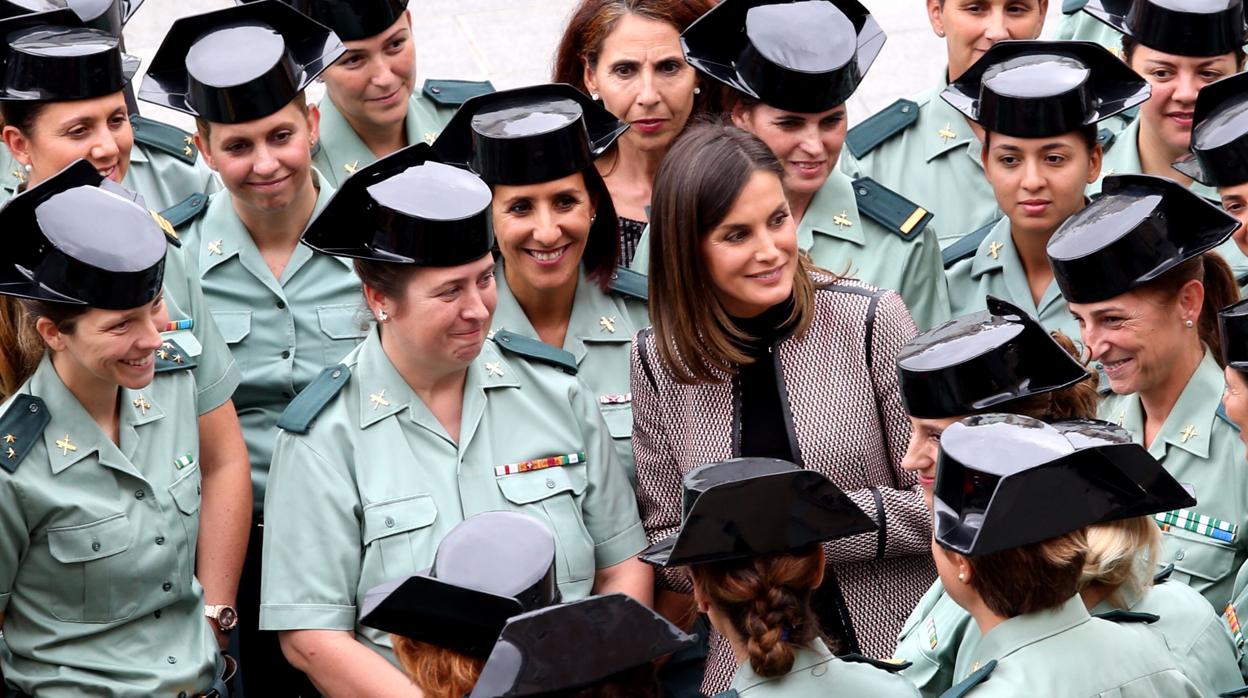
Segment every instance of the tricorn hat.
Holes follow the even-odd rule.
[[[1248,43],[1248,26],[1246,26],[1242,0],[1088,0],[1083,10],[1097,19],[1145,46],[1170,55],[1197,57],[1216,56],[1234,51]]]
[[[1197,94],[1189,154],[1172,164],[1176,170],[1203,184],[1216,187],[1240,185],[1248,181],[1248,73],[1238,73],[1202,87]]]
[[[868,10],[856,0],[724,0],[688,27],[680,37],[688,64],[743,94],[779,109],[802,113],[821,113],[842,104],[855,92],[885,43],[886,35]]]
[[[22,14],[0,21],[0,62],[3,72],[0,84],[0,101],[28,101],[49,102],[96,98],[122,91],[139,68],[139,59],[124,54],[118,37],[96,29],[86,28],[77,14],[67,8],[53,11]]]
[[[350,41],[366,39],[380,34],[397,22],[407,10],[408,0],[283,0],[312,19],[330,28],[344,41]],[[239,5],[257,0],[235,0]]]

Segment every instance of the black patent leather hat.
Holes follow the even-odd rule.
[[[592,597],[523,614],[509,620],[484,666],[469,698],[513,698],[548,695],[592,686],[618,673],[649,664],[662,657],[692,646],[698,638],[685,633],[658,614],[626,595],[616,594]]]
[[[555,569],[555,538],[545,524],[529,516],[515,512],[496,511],[474,515],[455,526],[438,544],[432,568],[424,573],[382,584],[367,591],[361,606],[361,625],[481,658],[489,654],[509,618],[559,601]]]
[[[1099,523],[1191,506],[1196,502],[1139,444],[1121,442],[1111,429],[1081,423],[1064,430],[1024,415],[990,414],[970,417],[953,424],[942,433],[940,458],[934,491],[935,539],[945,548],[973,557],[1034,544]]]
[[[1097,19],[1145,46],[1170,55],[1197,57],[1217,56],[1235,51],[1248,42],[1248,26],[1246,26],[1242,0],[1088,0],[1083,10]]]
[[[469,99],[457,111],[434,143],[434,149],[445,162],[470,169],[489,184],[524,185],[554,181],[591,168],[595,159],[604,153],[629,126],[573,86],[562,84],[544,84],[485,94]]]
[[[106,179],[88,162],[80,159],[61,172],[10,200],[0,211],[0,228],[6,235],[6,259],[0,266],[0,295],[113,310],[127,310],[143,306],[157,297],[162,287],[168,240],[153,214],[141,204],[141,197]]]
[[[1223,358],[1226,365],[1240,371],[1248,372],[1248,299],[1231,305],[1219,311],[1219,325],[1221,334]]]
[[[0,18],[10,17],[37,12],[43,12],[67,8],[73,10],[85,26],[102,31],[112,36],[120,38],[125,25],[144,2],[144,0],[0,0]]]
[[[84,27],[78,16],[71,10],[61,9],[56,11],[24,14],[0,21],[0,61],[3,65],[3,81],[0,85],[0,101],[28,101],[51,102],[95,98],[122,91],[139,68],[139,60],[123,53],[118,38],[101,31]]]
[[[408,0],[282,0],[312,19],[330,28],[344,41],[362,40],[381,34],[396,23],[407,12]],[[236,0],[237,4],[245,4],[257,0]]]
[[[494,241],[490,220],[491,191],[482,180],[470,172],[441,162],[429,145],[420,143],[395,152],[358,171],[343,183],[322,211],[311,221],[302,238],[303,243],[324,254],[375,261],[434,267],[451,267],[477,260],[490,253]]]
[[[788,551],[810,544],[878,530],[877,525],[833,483],[821,474],[782,460],[763,458],[738,458],[698,467],[683,477],[682,525],[677,533],[647,548],[638,557],[645,562],[661,567],[666,567],[745,558]]]
[[[139,92],[140,99],[217,123],[243,123],[263,118],[284,108],[322,72],[345,52],[345,47],[332,31],[278,0],[262,0],[176,20],[155,55]]]
[[[1169,179],[1144,175],[1118,175],[1104,178],[1101,196],[1063,223],[1047,244],[1047,252],[1056,281],[1068,303],[1090,303],[1110,299],[1156,279],[1171,269],[1212,249],[1228,239],[1239,224],[1233,217],[1186,188]]]
[[[962,316],[918,335],[899,350],[897,365],[903,403],[911,417],[930,419],[960,417],[984,411],[1016,399],[1062,389],[1089,377],[1088,372],[1054,340],[1044,328],[1024,311],[1002,300],[987,296],[987,310]]]
[[[1248,182],[1248,73],[1237,73],[1201,88],[1197,95],[1194,114],[1190,153],[1172,164],[1175,169],[1207,186],[1234,186]]]
[[[886,35],[867,9],[856,0],[724,0],[688,27],[680,37],[687,62],[701,72],[754,99],[779,109],[802,113],[819,113],[841,105],[855,92],[885,43]]]
[[[988,131],[1021,138],[1041,138],[1065,134],[1098,122],[1146,101],[1151,91],[1149,84],[1106,49],[1095,43],[1068,41],[1003,41],[995,44],[973,65],[941,93],[944,100]]]

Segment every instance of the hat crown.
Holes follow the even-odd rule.
[[[950,322],[924,333],[902,348],[897,360],[899,365],[909,370],[924,371],[937,370],[960,364],[983,355],[1016,339],[1025,330],[1022,324],[999,316],[975,314],[960,322],[956,321]]]
[[[1091,73],[1088,67],[1073,57],[1044,54],[1037,54],[1015,58],[992,66],[985,71],[983,83],[985,88],[1004,96],[1033,99],[1063,94],[1087,84]]]
[[[96,186],[80,186],[53,195],[35,208],[35,220],[50,243],[72,258],[88,262],[97,269],[108,272],[136,272],[149,268],[164,258],[167,250],[164,234],[155,224],[148,211],[133,201]]]
[[[745,32],[753,49],[773,63],[793,71],[809,73],[827,73],[846,66],[855,58],[857,46],[855,41],[831,41],[828,37],[854,37],[855,31],[854,24],[846,15],[826,0],[806,0],[799,2],[765,5],[752,8],[746,13]]]
[[[240,22],[213,29],[199,37],[192,45],[186,55],[186,67],[191,76],[199,82],[212,87],[225,88],[244,84],[262,77],[287,55],[287,47],[284,38],[270,26],[257,22]],[[247,46],[246,52],[238,50],[240,46]]]
[[[529,101],[517,97],[490,106],[475,113],[472,118],[472,127],[477,134],[491,138],[506,139],[518,139],[555,132],[575,122],[583,122],[583,110],[580,105],[569,99],[557,98]],[[587,133],[584,140],[589,141]]]
[[[555,557],[555,540],[544,524],[529,516],[514,512],[496,511],[475,515],[453,529],[438,545],[429,576],[454,585],[508,597],[519,597],[552,574]],[[544,600],[548,604],[552,599],[547,596]]]
[[[437,221],[459,221],[476,215],[491,203],[492,195],[478,177],[457,168],[437,162],[427,162],[407,169],[367,187],[368,195],[378,204],[385,208],[409,217]]]
[[[1226,145],[1248,134],[1248,92],[1229,100],[1222,105],[1202,123],[1197,124],[1193,131],[1193,145],[1198,148],[1211,149]]]
[[[1087,206],[1080,217],[1058,231],[1050,241],[1048,247],[1050,256],[1061,259],[1083,257],[1127,236],[1151,219],[1156,220],[1162,200],[1162,194],[1139,191],[1125,191],[1113,198],[1101,197]]]
[[[796,464],[777,459],[761,458],[740,458],[716,463],[702,465],[686,473],[683,479],[683,496],[682,503],[683,515],[687,518],[696,501],[702,494],[715,487],[748,481],[764,476],[801,470]]]

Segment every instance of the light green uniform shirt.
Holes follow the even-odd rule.
[[[1176,566],[1170,581],[1188,584],[1205,597],[1214,609],[1221,610],[1230,602],[1235,573],[1248,557],[1245,527],[1248,523],[1248,471],[1243,462],[1243,447],[1233,426],[1217,415],[1225,385],[1223,372],[1208,350],[1147,450],[1181,483],[1193,487],[1197,503],[1193,512],[1235,525],[1239,529],[1230,543],[1187,530],[1179,525],[1164,527],[1166,544],[1164,557],[1158,564]],[[1138,395],[1111,395],[1103,400],[1098,411],[1100,418],[1119,424],[1131,433],[1134,440],[1142,445],[1144,414]]]
[[[261,512],[278,419],[292,398],[329,366],[335,365],[365,336],[367,324],[359,281],[349,259],[317,254],[303,244],[296,245],[280,279],[275,277],[234,209],[230,192],[213,194],[205,212],[192,222],[183,235],[184,246],[196,265],[211,314],[241,371],[242,380],[233,397],[250,456],[255,512]],[[314,210],[319,213],[333,194],[333,189],[322,181]]]
[[[194,379],[191,370],[161,373],[143,390],[119,390],[119,442],[114,445],[62,383],[47,356],[18,393],[41,397],[51,420],[14,473],[0,467],[0,614],[4,614],[4,638],[9,650],[2,658],[4,680],[26,693],[50,698],[87,695],[133,697],[192,695],[206,690],[212,681],[218,652],[215,638],[203,615],[203,592],[194,575],[201,495]],[[4,404],[6,412],[18,395]],[[20,438],[10,445],[25,446]]]
[[[983,636],[975,650],[958,657],[956,677],[960,682],[992,660],[999,662],[986,679],[965,694],[974,698],[1037,696],[1072,698],[1196,698],[1202,694],[1183,674],[1161,639],[1142,624],[1113,622],[1090,617],[1080,596],[1076,595],[1054,609],[1007,619]]]
[[[323,409],[307,434],[279,433],[267,490],[260,627],[265,630],[323,629],[355,632],[358,640],[394,662],[388,635],[357,625],[357,602],[372,586],[422,572],[431,566],[438,542],[459,522],[476,513],[500,510],[521,511],[547,523],[556,537],[557,580],[565,602],[588,596],[597,570],[628,560],[643,549],[647,541],[638,516],[635,499],[592,394],[579,380],[554,368],[506,352],[489,340],[467,371],[458,444],[453,440],[386,357],[376,329],[344,359],[351,378]],[[515,473],[527,462],[561,456],[572,462]]]
[[[869,177],[933,212],[941,248],[946,247],[968,232],[977,230],[1001,217],[993,191],[986,178],[981,160],[982,146],[963,115],[938,96],[947,85],[942,77],[940,85],[913,98],[920,112],[917,121],[860,158],[854,156],[847,147],[840,156],[838,167],[852,177]]]
[[[572,311],[562,349],[574,355],[579,369],[578,375],[591,392],[614,443],[617,456],[631,483],[636,483],[635,467],[632,446],[632,399],[630,385],[630,356],[633,338],[640,329],[650,326],[645,302],[614,292],[604,292],[586,279],[582,270],[574,298]],[[496,269],[498,300],[491,327],[538,339],[537,332],[507,285],[501,261]]]
[[[819,639],[798,650],[792,669],[783,677],[761,678],[751,667],[747,660],[738,667],[729,691],[718,694],[718,698],[731,698],[737,696],[747,696],[751,698],[810,698],[818,696],[839,697],[909,698],[917,695],[915,688],[903,678],[866,664],[842,661],[834,656]]]
[[[852,178],[835,169],[812,200],[798,227],[798,241],[800,249],[807,250],[816,264],[837,274],[844,274],[881,288],[899,291],[921,332],[949,319],[949,305],[937,236],[930,224],[912,240],[907,240],[859,212]]]
[[[1096,43],[1111,51],[1116,56],[1122,59],[1122,40],[1123,34],[1085,12],[1081,11],[1064,14],[1058,27],[1056,40],[1067,40],[1088,41]]]
[[[1034,300],[1023,266],[1012,238],[1010,220],[1004,217],[993,226],[972,257],[958,261],[946,270],[952,314],[955,317],[986,309],[986,295],[990,294],[1016,305],[1037,319],[1047,331],[1061,330],[1073,341],[1080,342],[1080,331],[1055,281],[1051,281],[1038,305]]]
[[[915,685],[924,698],[936,698],[952,686],[957,656],[973,651],[980,638],[980,632],[970,615],[948,596],[941,581],[937,579],[925,594],[904,624],[899,636],[894,658],[910,662],[911,666],[899,672]]]
[[[327,181],[336,189],[348,177],[356,171],[373,163],[378,159],[360,138],[327,94],[318,105],[321,114],[319,147],[314,151],[313,164]],[[411,96],[404,126],[408,146],[422,142],[432,143],[456,110],[440,106],[429,100],[423,99],[415,90]]]
[[[1248,681],[1248,656],[1245,652],[1245,632],[1241,624],[1240,618],[1248,618],[1248,562],[1240,567],[1235,579],[1233,590],[1233,600],[1222,610],[1222,619],[1233,639],[1237,652],[1241,674]]]
[[[1155,614],[1160,619],[1146,625],[1149,629],[1161,635],[1180,669],[1197,688],[1202,696],[1216,696],[1243,686],[1237,662],[1238,654],[1229,632],[1203,597],[1191,588],[1181,583],[1165,582],[1150,586],[1140,599],[1128,600],[1128,610],[1137,613]],[[1110,612],[1116,610],[1106,600],[1093,609],[1094,614]]]

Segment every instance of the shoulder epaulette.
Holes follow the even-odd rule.
[[[175,230],[181,228],[196,218],[206,210],[209,199],[208,195],[200,192],[196,192],[170,207],[159,213]]]
[[[868,177],[853,180],[859,212],[906,241],[911,241],[921,234],[933,217],[933,214],[897,193]]]
[[[1120,609],[1115,609],[1109,611],[1093,614],[1093,617],[1117,623],[1140,623],[1149,624],[1154,623],[1160,620],[1160,616],[1156,614],[1136,612]]]
[[[941,694],[940,698],[962,698],[980,684],[988,680],[990,675],[997,665],[997,660],[994,659],[985,664],[962,681],[952,686]]]
[[[1087,0],[1064,0],[1061,11],[1064,14],[1068,15],[1073,14],[1083,9],[1087,2]]]
[[[1107,128],[1100,128],[1097,133],[1097,143],[1102,146],[1103,150],[1109,148],[1115,140],[1117,136],[1115,132]]]
[[[609,287],[611,291],[643,301],[648,301],[648,281],[647,276],[624,267],[620,267],[615,270],[610,281]]]
[[[960,238],[942,251],[942,260],[943,266],[947,270],[958,262],[973,256],[992,229],[996,224],[996,220]]]
[[[1240,431],[1239,426],[1234,423],[1230,418],[1223,404],[1219,403],[1216,413],[1217,417],[1232,427],[1236,432]]]
[[[305,434],[317,417],[334,397],[339,393],[350,377],[350,369],[343,363],[325,369],[290,402],[278,420],[277,426],[285,431],[298,434]]]
[[[3,441],[0,445],[0,467],[13,474],[24,459],[38,442],[38,438],[50,422],[51,416],[43,400],[38,397],[27,394],[18,394],[0,419],[0,434],[3,434]]]
[[[176,247],[181,247],[181,240],[173,224],[160,213],[153,210],[149,209],[149,213],[153,219],[165,234],[169,243]]]
[[[428,80],[423,84],[422,95],[441,106],[453,108],[457,108],[470,98],[485,94],[493,93],[495,89],[490,81],[440,80]]]
[[[1167,565],[1154,575],[1153,580],[1154,585],[1166,583],[1176,568],[1173,563],[1167,564]]]
[[[577,375],[578,369],[575,358],[571,353],[544,343],[538,340],[504,330],[496,332],[493,339],[497,345],[508,352],[525,358],[552,366],[570,375]]]
[[[1219,694],[1219,698],[1240,698],[1248,695],[1248,685],[1225,692]]]
[[[859,653],[851,653],[838,656],[839,660],[855,663],[862,663],[892,673],[896,673],[904,670],[912,666],[913,662],[902,660],[882,660],[868,657]]]
[[[197,154],[192,134],[173,126],[138,115],[132,115],[130,119],[135,141],[154,148],[174,157],[188,164],[196,164]]]
[[[174,341],[166,338],[156,352],[155,373],[162,373],[190,369],[197,366],[196,360],[192,357]]]
[[[845,143],[853,155],[860,158],[871,152],[883,143],[914,124],[919,119],[919,107],[917,103],[904,99],[900,99],[848,130]]]

